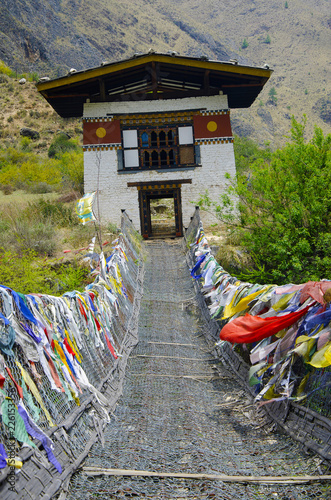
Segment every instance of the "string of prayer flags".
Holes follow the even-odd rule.
[[[292,369],[298,357],[306,364],[317,369],[323,369],[331,366],[331,280],[325,280],[297,285],[290,284],[281,286],[245,283],[230,275],[219,265],[212,254],[201,223],[191,248],[195,262],[190,275],[200,282],[202,291],[207,299],[211,317],[222,322],[220,330],[220,345],[224,342],[245,344],[246,348],[250,349],[250,359],[252,364],[249,375],[249,383],[257,388],[256,400],[263,404],[276,400],[293,399],[302,400],[307,382],[313,371],[302,374],[302,380],[298,380]]]

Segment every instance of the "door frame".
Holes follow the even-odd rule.
[[[141,233],[144,239],[148,239],[152,234],[151,214],[150,207],[150,199],[157,197],[161,199],[164,198],[174,198],[175,224],[175,232],[174,236],[179,237],[183,237],[182,209],[181,194],[181,183],[191,183],[192,179],[186,179],[188,180],[148,183],[128,183],[129,188],[130,187],[136,186],[138,190],[138,196],[140,217]]]

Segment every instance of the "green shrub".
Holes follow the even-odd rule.
[[[8,185],[12,186],[16,186],[16,185],[19,180],[19,167],[16,165],[9,165],[11,164],[3,166],[3,167],[0,171],[0,183],[4,186]]]
[[[13,73],[11,69],[1,60],[0,61],[0,73],[8,76],[12,76]]]
[[[30,138],[28,137],[23,137],[20,142],[21,150],[25,152],[31,152],[32,149],[31,144],[32,142]]]
[[[0,171],[0,183],[3,185],[9,184],[18,189],[23,186],[31,187],[32,186],[39,183],[46,183],[53,186],[59,185],[62,181],[62,178],[58,161],[54,160],[44,160],[28,150],[29,146],[29,142],[23,142],[22,147],[23,151],[19,151],[12,148],[2,153],[0,151],[0,164],[2,161],[2,168]]]
[[[53,276],[53,281],[52,285],[55,292],[57,294],[65,293],[66,291],[77,290],[82,290],[86,284],[93,282],[93,277],[90,276],[89,269],[86,267],[82,267],[77,260],[74,260],[69,262],[52,265]]]
[[[2,167],[2,169],[6,166],[18,165],[18,166],[22,165],[22,163],[28,160],[30,156],[29,155],[27,151],[22,151],[22,149],[10,146],[10,147],[4,149],[0,149],[0,163]],[[24,144],[24,142],[20,144]]]
[[[29,203],[24,212],[25,216],[28,218],[36,220],[41,220],[48,223],[58,227],[68,227],[75,226],[79,224],[79,220],[75,213],[72,205],[66,205],[60,202],[54,202],[40,198],[39,200],[33,203]]]
[[[304,140],[305,120],[301,125],[292,118],[291,141],[284,148],[271,153],[269,159],[258,158],[250,164],[251,175],[248,183],[246,175],[238,175],[237,180],[233,179],[226,194],[221,197],[220,203],[214,206],[217,216],[231,227],[236,228],[240,238],[241,245],[245,247],[254,258],[256,271],[255,275],[256,281],[263,283],[274,282],[280,284],[330,278],[331,272],[330,246],[331,242],[331,194],[330,190],[331,180],[331,135],[324,136],[322,130],[316,127],[314,137],[306,144]],[[200,200],[202,206],[211,207],[210,201],[206,195]]]
[[[28,80],[32,82],[38,82],[39,78],[38,74],[37,72],[33,72],[28,75]]]
[[[266,159],[270,158],[271,153],[270,148],[266,147],[262,148],[254,141],[248,138],[244,137],[235,136],[234,141],[234,148],[236,168],[237,174],[240,175],[245,172],[248,174],[250,167],[251,163],[259,158]]]
[[[8,286],[17,292],[25,294],[32,293],[41,293],[55,295],[61,295],[67,291],[76,290],[82,291],[87,283],[92,281],[89,277],[89,271],[85,268],[80,267],[76,261],[64,263],[56,261],[51,261],[47,259],[39,259],[35,251],[28,249],[19,254],[0,248],[0,283]]]
[[[29,185],[37,183],[43,182],[54,185],[61,183],[61,175],[58,170],[57,165],[50,162],[48,162],[43,165],[39,163],[36,163],[35,159],[31,157],[31,160],[23,163],[20,169],[20,175],[23,180]]]
[[[48,153],[49,158],[55,158],[59,159],[64,153],[71,151],[77,151],[81,149],[76,140],[70,139],[65,133],[60,133],[56,135],[49,148]]]
[[[121,231],[120,230],[116,224],[109,222],[107,226],[107,230],[112,234],[116,234]]]
[[[25,249],[32,249],[37,255],[53,256],[56,249],[56,239],[53,224],[49,221],[44,222],[42,221],[38,222],[34,221],[32,222],[26,217],[22,216],[17,219],[14,224],[12,236],[9,240],[12,246],[18,253],[22,254]]]
[[[38,183],[32,184],[32,185],[28,187],[28,191],[35,194],[42,194],[49,193],[53,192],[54,188],[54,187],[49,184],[45,182],[40,182]]]

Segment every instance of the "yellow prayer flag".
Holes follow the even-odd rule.
[[[331,365],[331,342],[328,342],[325,346],[314,354],[309,364],[317,368],[324,368]]]
[[[93,193],[88,193],[86,194],[77,202],[76,207],[76,212],[79,218],[83,225],[87,224],[86,223],[95,221],[96,219],[93,212],[93,204],[95,193],[96,192],[91,192]]]
[[[37,388],[34,382],[27,371],[26,371],[18,361],[16,361],[16,364],[21,371],[22,376],[25,382],[29,387],[30,390],[42,409],[49,423],[50,427],[52,427],[55,425],[52,420],[50,415],[43,402],[38,389]]]

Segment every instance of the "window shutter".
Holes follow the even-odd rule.
[[[138,135],[137,130],[124,130],[123,133],[123,145],[124,149],[131,148],[137,148],[138,146]]]
[[[201,165],[201,154],[200,145],[195,145],[195,162],[197,165]]]
[[[178,127],[178,131],[179,145],[189,145],[193,144],[193,127],[191,126],[185,126],[181,127]]]
[[[190,165],[194,164],[194,146],[192,145],[183,145],[185,146],[180,146],[179,150],[180,152],[180,164],[183,165]]]
[[[118,171],[120,171],[124,169],[123,152],[123,150],[117,149],[117,157]]]
[[[124,168],[134,168],[139,167],[138,139],[138,130],[123,130],[123,154]]]
[[[128,149],[124,150],[124,158],[125,168],[130,168],[139,167],[139,158],[138,149]]]

